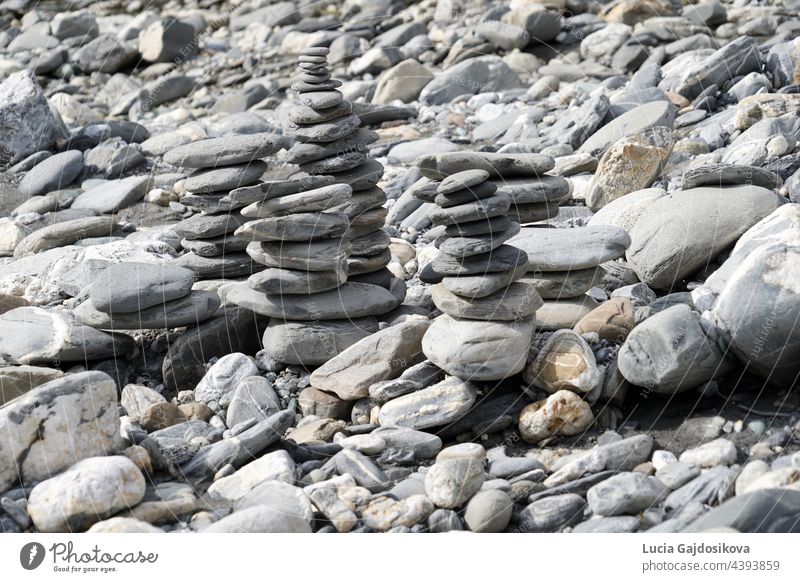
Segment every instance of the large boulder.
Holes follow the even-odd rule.
[[[49,149],[58,138],[64,136],[63,124],[52,111],[45,95],[37,81],[34,72],[27,69],[9,75],[0,85],[0,168],[7,167],[35,152]]]
[[[40,483],[31,491],[28,507],[32,520],[40,532],[68,532],[83,531],[97,522],[118,512],[137,505],[145,495],[146,483],[144,477],[134,462],[125,456],[85,458],[65,472]]]
[[[0,491],[5,491],[17,482],[28,483],[45,479],[79,461],[89,457],[108,454],[121,446],[116,384],[109,375],[94,371],[71,374],[41,385],[0,408],[0,475]]]
[[[626,254],[628,262],[641,281],[656,289],[668,289],[714,259],[720,252],[738,239],[746,230],[780,206],[781,201],[773,191],[757,186],[742,185],[721,187],[703,187],[679,191],[656,200],[640,218],[631,232],[631,244]]]
[[[746,232],[735,246],[729,258],[693,295],[699,307],[707,311],[703,314],[718,330],[734,354],[752,370],[762,375],[771,382],[784,387],[791,387],[797,379],[800,368],[800,332],[797,325],[797,306],[800,302],[800,288],[796,276],[800,268],[800,206],[787,203]]]

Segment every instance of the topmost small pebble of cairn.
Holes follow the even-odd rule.
[[[233,234],[245,221],[238,210],[246,204],[231,196],[229,192],[258,183],[268,166],[261,158],[274,154],[283,147],[285,140],[281,135],[274,133],[259,133],[248,135],[233,135],[202,140],[176,147],[165,154],[164,160],[176,166],[194,170],[186,179],[184,186],[187,193],[181,199],[181,203],[202,212],[179,223],[174,230],[182,237],[181,245],[189,252],[176,259],[176,264],[192,269],[201,279],[237,277],[250,274],[259,268],[244,251],[247,244],[246,240]]]

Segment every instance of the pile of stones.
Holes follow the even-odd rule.
[[[479,169],[458,172],[446,178],[434,188],[418,189],[417,196],[433,202],[439,207],[429,215],[434,225],[445,227],[438,254],[429,266],[434,277],[442,279],[433,288],[432,297],[436,307],[444,313],[432,324],[423,341],[424,354],[435,364],[449,373],[463,379],[482,381],[499,380],[517,373],[524,367],[534,326],[534,314],[543,302],[531,284],[516,282],[527,270],[528,258],[524,251],[503,243],[520,232],[520,225],[508,217],[512,197],[487,180],[490,172]]]
[[[251,135],[235,135],[202,140],[176,147],[166,153],[163,160],[173,165],[194,170],[184,181],[185,194],[181,199],[182,204],[200,212],[176,225],[175,230],[182,239],[181,246],[189,252],[178,258],[177,264],[193,270],[202,279],[239,277],[251,274],[257,268],[245,251],[248,241],[235,235],[234,231],[246,221],[239,211],[245,204],[229,196],[231,191],[257,184],[268,166],[261,158],[274,154],[284,146],[284,139],[277,133],[259,133]]]
[[[214,315],[220,305],[220,300],[216,293],[205,290],[192,290],[197,276],[192,270],[174,265],[174,261],[165,261],[159,264],[129,262],[111,265],[104,269],[86,291],[87,299],[73,311],[77,321],[94,328],[112,330],[175,328],[196,325]]]
[[[232,289],[229,300],[272,318],[264,337],[265,351],[277,362],[317,366],[378,329],[377,316],[394,309],[404,297],[404,286],[385,267],[390,261],[389,236],[382,228],[387,212],[382,206],[387,197],[376,185],[384,170],[379,163],[368,159],[364,148],[378,138],[374,132],[359,129],[360,119],[336,88],[342,83],[331,79],[326,64],[327,48],[311,47],[300,56],[300,76],[291,88],[299,94],[300,103],[291,109],[287,135],[298,141],[288,154],[289,161],[299,164],[302,173],[291,180],[264,184],[261,199],[242,209],[243,219],[252,219],[235,232],[249,242],[246,253],[266,269],[251,276],[247,283]]]
[[[332,78],[327,66],[328,47],[311,47],[302,51],[299,61],[300,74],[291,88],[298,93],[299,102],[289,110],[285,133],[297,141],[288,152],[286,161],[297,164],[305,174],[331,176],[336,184],[347,184],[352,189],[348,199],[332,204],[331,211],[345,212],[350,222],[348,237],[351,245],[347,262],[347,274],[350,280],[373,283],[388,288],[391,283],[391,273],[385,268],[392,258],[389,249],[390,236],[382,229],[388,212],[383,206],[387,199],[385,193],[376,185],[383,175],[383,165],[367,156],[367,147],[378,140],[378,133],[361,127],[361,121],[352,104],[337,88],[342,83]]]

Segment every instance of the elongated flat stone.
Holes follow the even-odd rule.
[[[244,204],[249,204],[283,196],[316,189],[334,184],[335,180],[329,176],[301,176],[286,180],[266,181],[255,185],[236,188],[225,196],[233,202]]]
[[[489,172],[481,169],[469,169],[446,177],[437,188],[438,194],[449,194],[466,188],[470,188],[486,181],[489,177]]]
[[[351,152],[367,153],[369,144],[378,141],[379,136],[375,131],[365,128],[360,128],[355,133],[339,140],[325,143],[297,143],[287,152],[286,161],[290,163],[299,164],[311,162],[325,158]]]
[[[351,246],[349,240],[342,238],[336,239],[321,239],[312,241],[292,242],[253,242],[248,245],[247,252],[255,261],[266,266],[284,269],[295,269],[311,271],[320,271],[335,270],[341,266],[349,254]]]
[[[755,166],[745,166],[719,163],[721,164],[709,164],[685,170],[683,174],[682,189],[687,190],[702,186],[715,186],[749,184],[771,189],[779,189],[784,181],[773,171]]]
[[[486,273],[482,275],[450,277],[446,277],[442,278],[441,282],[444,287],[450,291],[460,296],[468,298],[476,298],[485,297],[506,287],[513,282],[524,276],[528,268],[527,263],[521,265],[514,269],[495,273]]]
[[[298,96],[299,101],[305,105],[315,108],[321,108],[334,107],[343,101],[343,94],[333,88],[328,90],[318,90],[300,92]]]
[[[191,252],[183,255],[174,260],[174,264],[193,270],[200,279],[231,278],[247,276],[263,268],[244,252],[235,252],[213,257],[206,257]]]
[[[203,257],[215,257],[226,254],[243,252],[246,248],[249,240],[235,236],[227,235],[208,239],[196,239],[192,240],[186,239],[181,239],[181,246],[185,249],[193,253]]]
[[[433,200],[439,207],[446,208],[472,202],[490,197],[496,193],[498,189],[496,185],[490,182],[484,182],[469,188],[447,193],[438,193]]]
[[[449,256],[445,253],[440,252],[431,264],[434,271],[445,275],[472,275],[498,272],[511,270],[528,263],[527,254],[518,248],[508,245],[502,245],[490,252],[479,255],[470,256],[463,259],[458,259]]]
[[[496,194],[488,198],[465,204],[444,209],[440,208],[433,209],[429,214],[429,218],[434,225],[450,225],[490,218],[503,215],[507,213],[511,204],[511,200],[509,196],[504,194]]]
[[[248,163],[206,170],[200,170],[188,177],[185,182],[186,191],[196,193],[225,191],[256,183],[267,169],[267,164],[259,159]]]
[[[295,213],[310,212],[320,212],[347,201],[353,190],[346,184],[335,184],[313,190],[296,193],[266,200],[252,204],[241,211],[242,216],[249,218],[265,218],[273,216],[282,216]]]
[[[500,215],[489,219],[484,219],[468,222],[464,222],[447,226],[444,233],[449,237],[470,237],[503,232],[510,228],[513,223],[509,217]]]
[[[624,230],[608,225],[598,225],[574,228],[523,228],[520,234],[509,240],[509,244],[519,247],[528,253],[529,269],[533,271],[565,271],[589,268],[622,257],[630,244],[630,238]]]
[[[305,172],[314,175],[349,171],[365,164],[368,158],[364,153],[356,151],[354,152],[345,152],[339,155],[329,157],[307,163],[300,164],[300,169]]]
[[[133,329],[155,329],[179,327],[195,325],[211,317],[220,306],[220,300],[216,293],[205,291],[193,291],[188,295],[182,298],[131,313],[116,313],[110,314],[102,312],[96,309],[91,300],[82,303],[74,312],[76,319],[80,322],[95,328],[112,330]]]
[[[513,202],[517,204],[552,202],[560,200],[569,194],[570,188],[568,180],[559,176],[544,175],[536,179],[517,178],[494,182],[499,191],[506,193],[511,197]]]
[[[250,241],[303,241],[330,238],[340,238],[347,232],[350,222],[347,214],[340,212],[328,212],[322,213],[310,212],[260,219],[249,222],[235,231],[237,236]]]
[[[114,264],[103,270],[89,288],[89,296],[96,309],[104,312],[131,313],[181,298],[189,294],[195,279],[195,274],[191,270],[175,266],[169,263],[151,264],[134,262]]]
[[[552,157],[541,154],[513,154],[460,151],[435,154],[425,154],[419,157],[415,162],[424,176],[435,180],[439,180],[463,171],[483,169],[493,178],[499,177],[504,178],[520,176],[538,176],[547,172],[554,168],[555,162]]]
[[[455,237],[447,239],[439,245],[439,250],[450,256],[460,258],[487,253],[497,248],[512,237],[519,233],[521,228],[519,223],[512,223],[510,227],[504,231],[497,233],[488,234],[471,237]]]
[[[380,422],[382,426],[403,427],[419,430],[449,424],[464,416],[471,408],[477,397],[475,386],[456,377],[450,377],[427,388],[393,399],[382,406],[380,412]]]
[[[296,105],[291,108],[288,113],[289,120],[299,125],[311,125],[329,122],[351,114],[353,110],[352,104],[348,101],[343,101],[335,106],[323,109],[317,109],[303,105]]]
[[[346,270],[342,262],[339,269],[328,271],[310,271],[270,268],[253,275],[248,279],[248,284],[251,289],[269,294],[298,294],[307,295],[336,289],[347,281]]]
[[[33,232],[20,241],[14,250],[14,257],[17,258],[31,255],[55,248],[69,245],[84,238],[104,236],[109,236],[117,224],[111,216],[80,218],[47,226]]]
[[[234,135],[197,141],[173,148],[164,155],[164,160],[168,163],[176,166],[190,168],[211,168],[246,163],[277,153],[288,141],[278,133],[256,133],[258,134]]]
[[[127,178],[107,181],[96,186],[79,195],[71,204],[72,209],[90,209],[99,214],[117,212],[143,199],[150,187],[151,181],[150,176],[132,176]]]
[[[191,240],[195,239],[212,238],[218,237],[233,232],[239,227],[245,223],[247,219],[237,214],[211,215],[197,214],[175,225],[174,230],[181,237]]]
[[[358,115],[354,113],[325,123],[313,125],[305,125],[289,124],[286,130],[286,134],[298,141],[303,142],[331,142],[349,136],[355,132],[360,125],[361,121]]]
[[[349,278],[359,275],[363,275],[368,273],[372,273],[380,270],[391,262],[391,252],[387,248],[377,254],[369,255],[355,255],[348,257],[347,268]]]
[[[384,288],[373,285],[349,282],[334,290],[305,296],[297,295],[268,295],[254,291],[245,284],[238,284],[229,291],[227,300],[263,315],[289,320],[310,321],[355,318],[383,314],[395,308],[401,302],[394,295]]]

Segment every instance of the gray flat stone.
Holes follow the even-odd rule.
[[[185,181],[186,190],[193,193],[216,192],[229,190],[252,184],[258,181],[267,168],[267,164],[260,160],[256,160],[243,164],[227,166],[214,169],[200,170],[189,176]]]
[[[190,294],[175,300],[131,313],[117,313],[109,314],[97,310],[90,300],[83,303],[74,311],[76,319],[80,322],[98,329],[156,329],[189,326],[197,324],[209,318],[216,312],[220,305],[220,300],[216,293],[205,291],[192,291]]]
[[[108,214],[117,212],[143,199],[151,184],[150,176],[132,176],[132,177],[109,181],[99,185],[81,194],[72,202],[71,209],[90,209],[100,214]]]
[[[316,239],[337,238],[344,236],[350,225],[349,217],[344,212],[307,212],[267,218],[250,221],[235,231],[236,235],[248,241],[304,241]]]
[[[89,296],[95,308],[103,312],[124,313],[131,313],[183,297],[189,294],[195,279],[194,271],[166,263],[157,264],[135,263],[121,263],[111,265],[100,273],[98,277],[92,284],[89,291]]]
[[[510,239],[509,243],[527,252],[530,271],[565,271],[589,268],[621,257],[630,245],[630,238],[626,232],[619,228],[603,225],[572,228],[523,228],[520,234]]]
[[[32,168],[25,176],[18,186],[19,191],[26,196],[33,196],[45,194],[66,187],[76,179],[83,169],[83,153],[76,150],[69,150],[49,157]]]
[[[459,151],[436,154],[428,154],[420,156],[416,162],[423,175],[434,180],[439,180],[466,170],[485,170],[493,178],[504,178],[524,176],[538,176],[553,169],[555,162],[550,156],[539,154],[509,154]]]

